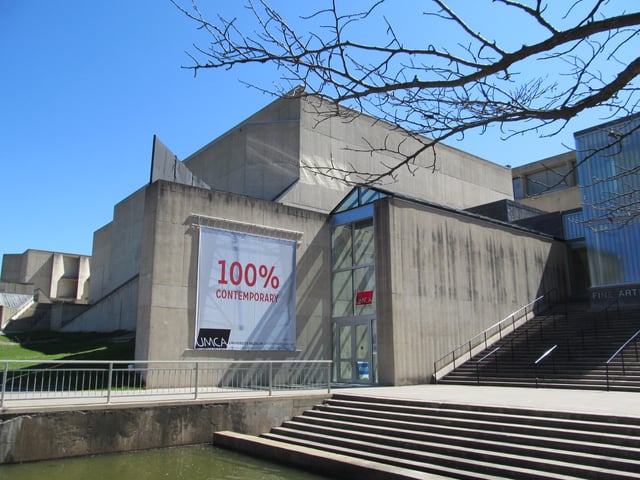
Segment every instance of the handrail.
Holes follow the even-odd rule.
[[[615,357],[619,354],[639,335],[640,335],[640,330],[639,330],[629,338],[606,362],[608,364],[612,362]]]
[[[487,358],[498,351],[502,347],[497,347],[485,355],[480,359],[475,363],[480,363],[484,361]]]
[[[480,374],[479,367],[480,363],[481,363],[490,356],[496,354],[499,349],[500,351],[500,347],[497,347],[485,355],[480,359],[476,362],[476,372],[477,384],[480,384]],[[497,354],[495,357],[496,367],[496,372],[498,368],[498,365]]]
[[[533,367],[534,365],[534,370],[535,386],[538,387],[538,379],[539,381],[537,369],[538,365],[538,364],[548,356],[551,356],[555,350],[558,346],[559,345],[555,344],[545,352],[534,362]],[[555,372],[555,362],[554,360],[553,366],[554,374]]]
[[[180,397],[198,399],[201,393],[215,394],[235,391],[250,392],[256,391],[265,392],[270,396],[277,390],[326,389],[330,394],[331,386],[331,360],[191,360],[132,360],[128,361],[70,360],[0,360],[0,410],[8,400],[55,400],[74,398],[84,401],[111,403],[113,397],[137,398],[149,398],[153,396]]]
[[[472,349],[482,343],[486,344],[484,348],[488,348],[488,340],[490,332],[495,331],[491,336],[498,334],[501,340],[504,325],[510,322],[512,326],[512,331],[515,330],[515,326],[516,318],[520,319],[524,317],[526,323],[530,312],[534,310],[536,305],[544,299],[550,296],[556,290],[555,288],[544,294],[539,296],[532,301],[520,308],[501,320],[465,342],[459,345],[438,359],[434,362],[433,377],[436,384],[438,379],[437,375],[439,370],[438,365],[448,359],[452,359],[449,362],[443,363],[443,367],[450,364],[456,369],[456,361],[469,354],[465,361],[472,358]],[[456,356],[457,351],[461,351],[460,355]]]
[[[559,346],[557,344],[553,346],[540,356],[534,363],[534,365],[536,365],[540,362],[546,357],[552,354],[554,350]]]
[[[623,375],[626,375],[624,360],[624,351],[628,345],[632,342],[636,340],[636,339],[640,334],[640,330],[639,330],[634,334],[626,341],[618,349],[607,361],[605,364],[606,376],[606,382],[607,390],[609,390],[609,365],[617,356],[621,354],[622,362],[622,370]],[[636,346],[636,357],[637,355],[637,344]]]

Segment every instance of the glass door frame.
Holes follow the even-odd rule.
[[[334,368],[332,377],[334,382],[345,384],[358,384],[369,385],[377,383],[377,356],[376,345],[377,341],[375,315],[362,315],[362,316],[334,318],[332,324],[332,333],[333,347],[332,351]],[[356,331],[358,326],[364,326],[366,330],[366,352],[364,356],[359,356],[358,352],[362,346],[358,341]],[[350,328],[348,352],[351,354],[347,357],[343,357],[341,337],[341,331],[345,326]],[[342,375],[344,362],[349,362],[349,370],[352,374],[348,377]]]

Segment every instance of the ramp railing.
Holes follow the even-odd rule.
[[[197,399],[206,394],[241,392],[260,392],[270,396],[279,391],[312,390],[322,389],[330,393],[331,381],[331,360],[285,361],[222,361],[218,360],[164,361],[52,361],[0,360],[0,408],[14,401],[81,400],[85,403],[97,402],[110,403],[116,398],[127,399],[165,397],[169,399],[184,398]]]

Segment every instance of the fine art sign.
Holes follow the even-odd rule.
[[[214,228],[200,227],[198,267],[195,349],[260,350],[295,350],[295,255],[296,243],[292,241]]]
[[[608,305],[614,303],[621,305],[640,305],[640,285],[636,284],[627,284],[623,285],[606,287],[595,287],[591,289],[591,305]]]

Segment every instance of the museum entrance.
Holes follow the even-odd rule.
[[[332,260],[331,282],[333,381],[342,384],[377,384],[377,377],[376,285],[375,278],[375,243],[372,201],[378,198],[362,189],[355,189],[332,214],[331,246]]]
[[[363,318],[356,318],[348,320],[342,319],[334,321],[333,355],[334,361],[334,377],[336,382],[351,384],[369,384],[376,383],[376,376],[375,361],[376,356],[375,347],[375,320],[372,316]]]

